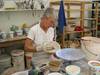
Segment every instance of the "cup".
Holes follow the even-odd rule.
[[[17,30],[16,32],[17,36],[22,36],[23,35],[23,31],[21,30]]]
[[[70,65],[65,68],[67,74],[70,75],[79,75],[80,73],[80,67],[79,67],[75,65]]]
[[[6,39],[6,35],[7,37],[6,32],[1,32],[3,40],[4,39]]]
[[[15,32],[11,31],[9,33],[10,38],[13,38],[14,37],[14,33]]]

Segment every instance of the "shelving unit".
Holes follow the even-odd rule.
[[[0,12],[12,11],[32,11],[32,9],[10,9],[4,10],[6,9],[0,9]]]
[[[96,17],[96,20],[97,32],[96,36],[99,37],[100,37],[100,35],[99,32],[100,34],[99,30],[100,32],[99,26],[100,28],[99,24],[100,24],[99,18],[100,20],[99,14],[100,16],[99,12],[100,14],[100,5],[99,7],[100,1],[93,1],[92,5],[92,9],[96,9],[96,11],[92,11],[92,15],[91,13],[92,17],[91,15],[92,18]],[[92,21],[91,25],[94,24]]]
[[[77,30],[79,31],[76,30],[75,32],[75,29],[72,31],[67,31],[66,26],[65,26],[63,34],[64,35],[63,40],[64,40],[64,44],[62,45],[66,45],[65,44],[66,40],[65,40],[67,36],[67,41],[70,40],[70,35],[74,34],[72,35],[78,35],[78,37],[77,36],[73,38],[79,38],[80,38],[86,35],[84,34],[88,32],[93,35],[90,36],[97,36],[98,26],[97,27],[98,23],[98,12],[100,9],[98,7],[98,2],[93,2],[87,1],[89,2],[81,1],[74,1],[76,2],[72,1],[73,2],[69,1],[64,1],[64,4],[67,9],[65,9],[65,13],[67,13],[66,19],[67,21],[67,26],[70,25],[71,21],[75,20],[74,21],[76,20],[80,22],[79,25],[80,26],[82,30]],[[95,17],[85,17],[85,12],[91,12],[92,11],[96,12],[95,13]],[[75,17],[71,16],[71,12],[76,12],[74,11],[78,11],[80,16],[79,17]],[[60,3],[60,1],[55,1],[57,2],[51,2],[51,7],[54,5],[59,5]],[[86,25],[85,27],[85,22],[90,22],[88,21],[93,22],[94,20],[95,24],[91,25]],[[77,6],[80,8],[76,9],[75,7],[75,9],[70,7],[72,7],[73,6]],[[92,8],[92,4],[95,4],[95,8]],[[88,8],[85,6],[87,5],[91,6]],[[86,14],[88,15],[90,13]],[[77,26],[75,26],[76,29]],[[67,46],[63,46],[65,47]]]

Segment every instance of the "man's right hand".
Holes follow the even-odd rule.
[[[32,40],[28,38],[25,40],[25,43],[24,50],[28,52],[36,52],[36,44],[34,44]]]
[[[40,45],[36,45],[36,51],[42,51],[43,50],[43,46],[39,44]]]

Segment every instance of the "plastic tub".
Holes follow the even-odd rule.
[[[11,52],[12,58],[12,62],[13,66],[17,68],[17,71],[21,71],[25,69],[24,60],[24,51],[22,50],[14,50]]]

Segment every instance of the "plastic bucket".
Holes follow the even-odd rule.
[[[25,55],[26,62],[26,66],[28,69],[32,67],[32,62],[33,52],[26,52]]]
[[[23,71],[25,69],[24,58],[24,51],[22,50],[14,50],[11,52],[12,58],[12,63],[15,68],[16,66],[17,71]]]
[[[81,47],[86,56],[87,60],[93,60],[97,59],[98,55],[100,55],[100,39],[95,37],[82,37],[81,40]]]
[[[11,57],[8,55],[0,55],[0,74],[4,69],[5,71],[5,68],[11,67]]]

